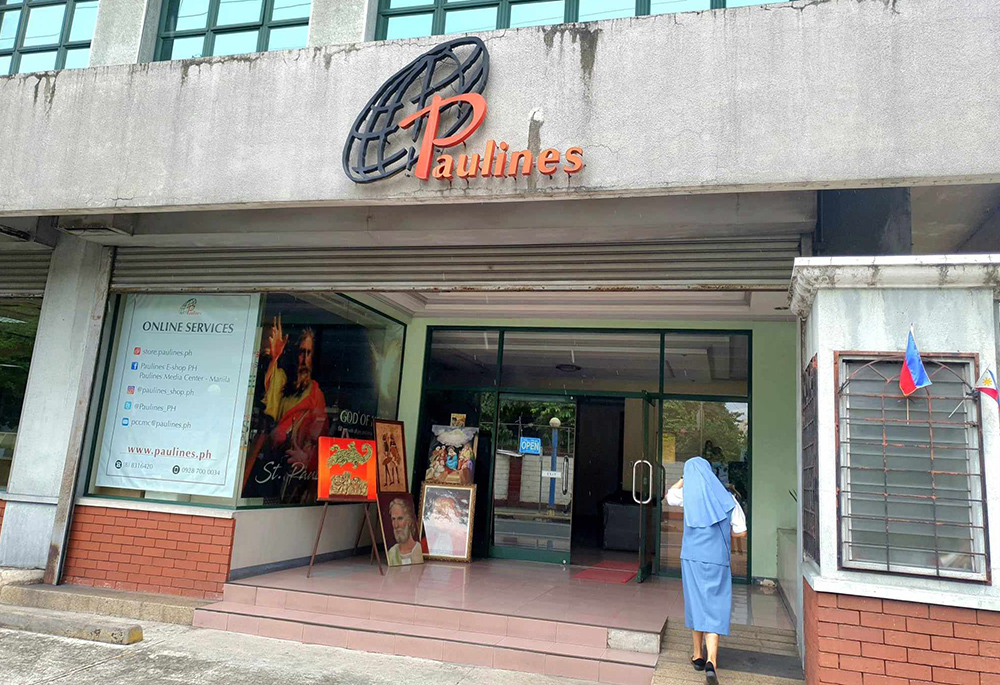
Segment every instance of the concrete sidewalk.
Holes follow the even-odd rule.
[[[401,685],[441,684],[450,685],[583,685],[579,681],[522,673],[454,665],[406,657],[382,655],[160,623],[139,622],[146,637],[142,642],[127,647],[0,629],[0,685],[80,684],[123,685],[205,685],[222,684],[245,685],[310,685],[314,684]]]

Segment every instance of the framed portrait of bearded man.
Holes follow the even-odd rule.
[[[411,493],[379,493],[378,498],[378,507],[387,562],[390,567],[405,566],[422,564],[424,560],[423,550],[418,535],[418,522]]]

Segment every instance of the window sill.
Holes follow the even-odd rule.
[[[113,509],[132,510],[225,519],[235,518],[236,509],[218,508],[195,504],[181,503],[177,504],[143,501],[84,496],[77,499],[76,506],[92,506]]]

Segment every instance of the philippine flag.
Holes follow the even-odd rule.
[[[905,359],[900,376],[899,385],[904,396],[909,396],[919,389],[932,384],[926,372],[914,339],[912,327],[909,335]]]
[[[975,386],[981,393],[990,397],[996,402],[1000,402],[1000,395],[995,377],[992,371],[987,369],[982,375]]]

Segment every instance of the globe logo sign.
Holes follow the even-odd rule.
[[[429,166],[434,147],[448,147],[462,142],[476,130],[485,117],[486,104],[482,94],[487,84],[489,69],[489,54],[482,40],[475,37],[463,37],[441,44],[412,61],[383,84],[356,118],[343,150],[343,167],[346,175],[357,184],[368,183],[388,178],[418,165]],[[426,178],[425,170],[418,168],[418,177]]]

